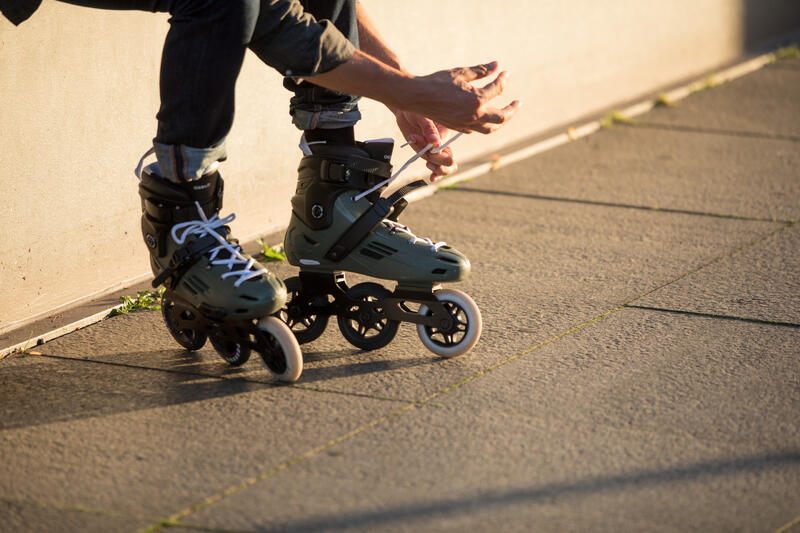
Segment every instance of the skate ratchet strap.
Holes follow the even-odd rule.
[[[164,283],[167,279],[172,278],[169,288],[174,288],[187,269],[196,262],[197,259],[219,245],[219,242],[213,237],[209,235],[195,240],[175,251],[170,261],[170,265],[151,281],[154,288]]]
[[[307,160],[317,169],[321,180],[327,182],[370,186],[390,176],[392,168],[390,164],[372,159],[355,156],[350,156],[344,161],[333,160],[322,156],[307,156]]]
[[[386,198],[382,197],[373,203],[371,207],[356,220],[327,252],[325,258],[331,261],[338,262],[344,258],[378,225],[389,215],[395,204],[402,205],[401,210],[408,203],[403,197],[415,189],[426,185],[425,181],[418,180],[402,187]]]

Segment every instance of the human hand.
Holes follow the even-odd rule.
[[[512,118],[521,105],[520,101],[515,100],[503,108],[492,107],[489,102],[502,93],[509,74],[505,71],[498,74],[495,79],[483,87],[474,87],[471,82],[491,76],[498,70],[498,63],[495,61],[481,65],[444,70],[415,79],[419,90],[410,95],[402,107],[424,116],[441,125],[467,134],[475,131],[486,134],[494,132]]]
[[[409,145],[417,152],[421,150],[429,143],[436,147],[442,143],[442,138],[447,136],[449,129],[420,115],[405,111],[394,111],[398,126]],[[421,156],[427,161],[427,167],[431,172],[431,181],[436,181],[442,177],[456,171],[457,167],[451,147],[447,146],[442,151],[435,153],[427,152]]]

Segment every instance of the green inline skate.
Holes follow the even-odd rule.
[[[343,142],[340,130],[306,132],[301,147],[305,154],[300,163],[297,191],[292,200],[292,213],[284,244],[288,263],[300,267],[299,276],[285,280],[290,298],[278,315],[289,325],[300,343],[310,342],[322,334],[331,316],[336,315],[339,328],[345,339],[358,348],[372,350],[386,346],[396,335],[400,322],[414,323],[422,343],[437,355],[448,358],[467,353],[478,341],[482,327],[481,313],[473,300],[462,291],[441,288],[442,283],[463,280],[470,272],[470,263],[462,253],[444,243],[418,237],[397,220],[407,201],[402,197],[427,183],[418,179],[384,198],[380,195],[394,178],[390,162],[394,142],[390,139],[362,142]],[[398,282],[393,291],[371,282],[349,286],[345,278],[345,271]],[[345,139],[352,136],[352,131],[344,133]]]
[[[144,240],[149,249],[155,287],[163,284],[166,289],[162,298],[162,314],[168,330],[179,344],[189,351],[201,349],[208,338],[221,357],[233,366],[244,365],[253,350],[259,354],[273,376],[282,381],[293,382],[300,376],[303,364],[301,351],[295,337],[285,323],[271,316],[285,304],[286,288],[282,282],[253,259],[242,252],[227,226],[236,216],[218,217],[222,204],[223,181],[215,166],[199,179],[179,184],[164,179],[158,173],[158,164],[152,164],[141,171],[141,163],[137,173],[140,179],[139,190],[143,214],[141,222]]]

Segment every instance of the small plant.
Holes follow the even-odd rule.
[[[265,262],[280,262],[286,260],[285,252],[282,244],[271,246],[267,245],[261,238],[257,241],[261,245],[262,249],[258,256],[258,259]]]
[[[713,75],[710,75],[705,78],[705,87],[706,89],[710,89],[715,87],[719,84],[718,83],[714,77]]]
[[[113,311],[110,316],[115,316],[143,310],[161,310],[160,299],[163,294],[165,289],[163,287],[154,291],[148,290],[138,291],[136,297],[124,296],[120,297],[122,305]]]
[[[777,60],[793,59],[800,58],[800,49],[797,43],[793,43],[789,45],[781,48],[776,51],[775,54]]]
[[[616,110],[607,115],[601,120],[600,124],[603,129],[610,129],[613,125],[618,124],[632,124],[634,121],[629,117],[625,115],[621,112]]]
[[[656,100],[655,105],[658,107],[671,107],[675,105],[674,101],[673,101],[664,93],[659,93]]]

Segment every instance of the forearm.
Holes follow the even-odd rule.
[[[315,84],[344,93],[366,97],[382,102],[390,108],[408,109],[413,106],[413,95],[418,91],[414,76],[384,63],[362,51],[356,50],[350,60],[336,68],[328,72],[314,76],[308,80]]]
[[[364,52],[374,57],[385,64],[390,66],[402,72],[407,72],[399,58],[383,39],[376,27],[367,13],[361,2],[357,2],[356,7],[359,42],[359,48]]]

